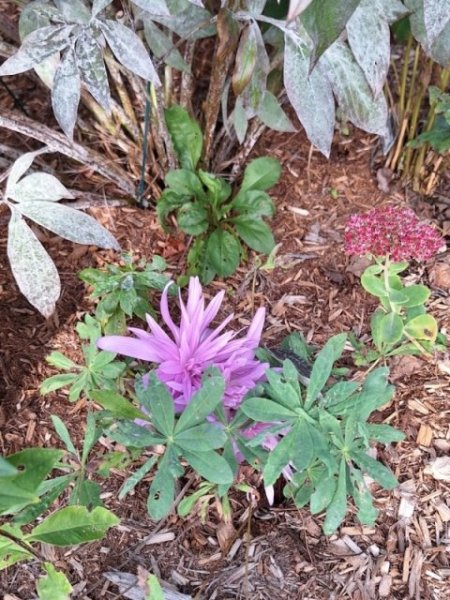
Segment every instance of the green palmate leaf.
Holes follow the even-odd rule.
[[[297,413],[293,410],[278,403],[264,398],[252,397],[245,400],[241,407],[242,412],[252,419],[257,422],[271,422],[278,419],[289,420],[296,420],[298,417]]]
[[[436,320],[431,315],[425,314],[417,316],[407,322],[404,328],[404,333],[415,339],[433,341],[436,339],[438,331],[438,326]]]
[[[202,152],[202,132],[197,122],[191,118],[186,110],[179,106],[174,105],[165,110],[165,117],[175,150],[176,151],[182,167],[189,170],[194,171],[196,168]]]
[[[12,514],[31,504],[39,502],[39,497],[34,493],[23,489],[13,483],[5,483],[5,479],[2,478],[1,483],[2,488],[0,491],[0,514]]]
[[[262,157],[252,160],[245,169],[244,176],[241,186],[241,191],[250,190],[267,190],[278,182],[281,172],[281,165],[277,159],[270,157]]]
[[[170,461],[167,450],[158,466],[158,470],[150,486],[147,504],[149,514],[153,519],[158,520],[162,519],[170,513],[174,499],[175,489],[175,480],[168,467]]]
[[[235,224],[236,230],[239,235],[249,247],[258,252],[269,254],[275,245],[275,241],[269,226],[260,219],[256,218],[252,215],[241,215],[231,220]]]
[[[295,505],[299,508],[304,507],[310,501],[312,494],[314,490],[314,486],[310,483],[303,483],[300,488],[295,494],[295,499],[294,497]]]
[[[225,382],[218,369],[211,368],[207,370],[203,376],[201,388],[193,395],[189,403],[182,413],[175,428],[175,435],[177,436],[183,432],[195,426],[202,424],[206,418],[215,410],[221,401],[225,390]]]
[[[187,203],[180,207],[177,213],[177,222],[182,231],[183,231],[189,235],[199,235],[206,232],[209,226],[208,219],[208,214],[205,208],[198,203]]]
[[[111,390],[95,390],[91,392],[91,397],[105,409],[111,412],[114,416],[126,419],[147,419],[149,418],[132,404],[132,403],[122,396]]]
[[[328,409],[332,407],[343,407],[354,392],[358,389],[359,385],[357,382],[349,381],[340,381],[333,386],[325,393],[324,398],[324,407]]]
[[[398,314],[392,313],[388,313],[381,318],[378,325],[379,327],[377,334],[382,345],[390,346],[394,345],[400,341],[403,335],[403,320]]]
[[[323,526],[323,530],[326,535],[331,535],[339,526],[345,517],[347,505],[347,468],[345,459],[343,457],[340,464],[339,475],[335,492],[331,501],[328,506],[325,521]]]
[[[268,456],[268,458],[263,470],[264,482],[266,486],[273,485],[280,475],[282,471],[288,464],[292,454],[292,450],[296,442],[295,433],[294,436],[291,432],[284,436],[281,440]]]
[[[346,334],[338,334],[329,340],[317,356],[311,371],[310,380],[307,390],[305,405],[306,410],[311,406],[325,385],[331,373],[334,363],[342,354],[346,341]]]
[[[358,466],[378,483],[386,489],[393,489],[398,485],[398,481],[391,471],[381,463],[367,455],[365,452],[354,452],[350,454],[352,458]]]
[[[55,415],[51,415],[51,419],[54,427],[58,435],[63,442],[69,452],[76,456],[78,455],[77,451],[72,441],[69,433],[65,424],[59,417]]]
[[[366,424],[365,426],[367,433],[369,439],[386,444],[394,442],[399,442],[405,439],[405,434],[389,425],[381,424]]]
[[[381,277],[377,276],[366,270],[361,277],[361,283],[364,289],[371,294],[378,297],[387,297],[388,293],[385,286],[384,281]]]
[[[23,547],[9,539],[1,535],[2,530],[13,535],[19,539],[22,539],[22,533],[19,527],[15,527],[7,523],[0,527],[0,571],[22,560],[28,559],[33,556],[31,552],[29,552]]]
[[[301,20],[312,39],[314,44],[314,50],[312,58],[312,65],[314,65],[320,57],[337,39],[342,32],[361,0],[313,0],[311,3],[301,15]]]
[[[85,480],[79,485],[75,485],[71,495],[69,505],[81,505],[87,507],[89,510],[95,507],[102,506],[104,505],[100,497],[102,490],[100,485],[96,482],[89,480]]]
[[[216,229],[207,239],[205,250],[205,259],[217,273],[221,277],[227,277],[233,274],[236,270],[239,264],[242,249],[240,244],[236,237],[229,232],[222,229]]]
[[[64,573],[57,571],[51,563],[44,563],[43,567],[48,574],[38,580],[37,585],[38,598],[41,600],[69,600],[73,588]]]
[[[95,540],[100,539],[105,535],[108,529],[118,524],[120,520],[110,511],[101,507],[97,507],[90,512],[85,506],[69,506],[58,511],[49,516],[40,524],[34,528],[30,534],[26,536],[26,540],[35,540],[59,546],[73,545]]]
[[[207,480],[219,484],[231,484],[233,481],[233,473],[227,461],[221,456],[214,451],[204,452],[194,452],[183,449],[183,455],[196,472]]]
[[[126,447],[145,448],[164,443],[165,439],[162,435],[150,431],[145,427],[136,424],[131,421],[123,421],[112,427],[114,428],[108,430],[108,436]]]
[[[300,473],[308,468],[311,464],[315,456],[314,439],[311,433],[312,427],[305,421],[303,420],[296,424],[291,433],[294,437],[291,449],[291,461],[298,473]]]
[[[56,351],[55,351],[46,357],[46,362],[51,365],[59,369],[69,370],[77,367],[76,363],[61,353]]]
[[[204,423],[194,427],[186,429],[175,435],[175,443],[184,450],[195,452],[206,452],[210,450],[221,448],[224,444],[227,438],[226,434],[221,428],[214,424],[210,423]]]
[[[354,404],[354,413],[359,415],[359,421],[365,421],[373,411],[389,402],[393,395],[395,390],[394,386],[388,384],[387,378],[389,373],[388,368],[382,367],[372,371],[367,377],[360,393],[355,395]]]
[[[174,430],[175,418],[175,412],[173,399],[166,385],[159,380],[154,372],[149,375],[148,385],[144,388],[142,383],[136,386],[136,391],[138,391],[138,399],[151,414],[151,421],[157,430],[166,436],[171,436]]]
[[[8,462],[14,467],[18,468],[19,474],[3,478],[0,493],[0,497],[7,492],[10,485],[21,489],[25,492],[34,494],[41,483],[47,476],[58,462],[63,455],[63,451],[43,448],[29,448],[7,457]]]
[[[362,524],[373,525],[378,515],[378,510],[373,507],[373,499],[369,489],[368,488],[360,471],[353,469],[350,473],[350,478],[352,485],[352,495],[355,501],[355,503],[358,509],[358,519]]]
[[[312,514],[317,514],[326,509],[331,502],[336,492],[337,480],[335,477],[330,477],[325,474],[316,487],[315,491],[312,494],[310,500],[310,508]]]
[[[95,416],[93,412],[88,412],[87,417],[85,432],[83,442],[83,447],[82,452],[81,461],[83,465],[85,464],[89,453],[102,434],[102,430],[96,426],[96,420]]]
[[[14,516],[14,523],[20,525],[24,525],[33,521],[47,510],[48,510],[53,503],[58,497],[71,483],[76,478],[76,473],[72,473],[68,475],[59,477],[54,479],[45,481],[39,487],[36,493],[42,498],[37,502],[27,506]]]
[[[157,455],[151,457],[129,477],[124,483],[120,490],[118,498],[121,500],[130,492],[136,487],[136,486],[154,466],[158,459]]]

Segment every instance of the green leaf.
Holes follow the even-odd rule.
[[[175,428],[175,434],[179,435],[181,432],[203,423],[206,418],[212,413],[222,400],[225,388],[225,381],[219,370],[215,368],[209,368],[204,374],[202,378],[202,384],[199,390],[193,396],[181,415]]]
[[[313,0],[301,15],[301,20],[312,40],[314,45],[314,50],[311,59],[311,68],[315,65],[320,57],[333,42],[339,37],[353,13],[358,6],[361,0]]]
[[[311,407],[325,385],[331,373],[335,361],[341,356],[347,339],[346,334],[342,333],[332,337],[325,345],[318,354],[312,368],[309,385],[308,384],[305,402],[305,410]]]
[[[205,198],[205,193],[198,175],[192,171],[193,170],[183,169],[178,169],[170,170],[166,175],[165,180],[165,184],[171,188],[177,195],[189,197],[193,196],[198,199]]]
[[[273,235],[269,226],[259,218],[256,218],[252,215],[241,215],[232,219],[237,232],[247,245],[255,251],[267,254],[272,250],[275,245],[275,241]]]
[[[378,461],[369,456],[363,452],[352,452],[351,455],[352,459],[357,463],[359,467],[371,477],[379,484],[386,489],[393,489],[398,486],[398,481],[391,471],[388,468]]]
[[[200,169],[198,175],[204,185],[210,191],[209,200],[212,195],[213,205],[216,208],[231,195],[231,186],[224,178],[213,175]]]
[[[264,483],[266,486],[273,485],[280,475],[282,471],[289,463],[292,453],[292,448],[296,442],[295,433],[290,432],[282,438],[280,442],[276,446],[270,453],[263,470]]]
[[[346,481],[347,477],[347,471],[346,462],[343,457],[341,460],[338,480],[336,490],[330,503],[327,508],[327,512],[323,527],[324,535],[332,535],[342,522],[344,520],[347,508],[347,485]]]
[[[126,480],[121,488],[118,497],[121,501],[127,494],[133,490],[136,486],[145,476],[153,467],[157,461],[159,457],[156,455],[152,456],[140,467]]]
[[[187,429],[175,434],[174,440],[177,445],[184,450],[195,452],[206,452],[210,450],[221,448],[227,439],[226,433],[218,425],[211,423],[203,423],[203,424]]]
[[[148,384],[144,389],[142,380],[136,383],[136,389],[139,400],[142,404],[151,414],[151,421],[158,431],[167,437],[171,436],[174,430],[175,418],[175,412],[173,399],[166,385],[157,378],[156,374],[152,372],[149,377]]]
[[[23,535],[19,527],[15,527],[7,523],[0,527],[0,571],[22,560],[28,559],[33,557],[32,553],[27,551],[23,547],[9,539],[1,535],[2,530],[13,535],[19,539],[22,539]]]
[[[426,286],[422,285],[412,285],[402,289],[403,294],[407,296],[408,300],[404,305],[407,309],[408,308],[419,306],[424,304],[429,299],[430,295],[430,290]]]
[[[56,351],[55,351],[45,358],[47,363],[59,369],[68,370],[73,369],[77,367],[76,363],[61,353]]]
[[[30,523],[50,508],[53,503],[58,497],[70,484],[76,476],[76,472],[71,474],[54,478],[54,479],[45,481],[40,485],[36,493],[41,499],[37,502],[25,507],[19,513],[15,515],[13,520],[15,524],[22,525]]]
[[[18,473],[17,469],[10,464],[6,459],[0,456],[0,478],[3,477],[7,477],[15,475]]]
[[[233,473],[227,461],[221,456],[214,451],[204,452],[194,452],[183,450],[183,456],[189,463],[196,472],[207,480],[219,484],[231,484],[234,478]]]
[[[202,149],[202,132],[197,122],[191,118],[186,110],[179,106],[173,105],[165,110],[165,116],[167,125],[174,147],[183,169],[187,169],[193,171],[195,170],[201,155]]]
[[[382,345],[392,346],[399,342],[403,335],[403,319],[397,314],[392,312],[383,316],[378,323],[379,329],[377,333]]]
[[[233,210],[242,214],[248,214],[255,218],[256,217],[266,216],[270,217],[274,215],[275,211],[275,206],[273,201],[266,192],[259,190],[248,190],[244,191],[240,191],[236,197],[231,202],[230,206]]]
[[[165,598],[164,591],[156,576],[152,574],[150,574],[147,579],[146,585],[149,591],[147,595],[145,596],[145,600],[164,600]]]
[[[147,504],[149,515],[155,520],[160,520],[167,516],[170,512],[173,504],[175,491],[175,481],[173,476],[169,471],[168,466],[170,458],[166,449],[166,452],[161,460],[156,474],[151,484],[148,497]]]
[[[180,207],[177,213],[177,222],[182,231],[183,231],[189,235],[199,235],[206,232],[209,226],[208,219],[208,214],[205,208],[198,203],[187,203]]]
[[[0,515],[8,514],[12,514],[31,504],[39,502],[39,498],[35,493],[27,491],[12,483],[7,483],[5,486],[5,482],[2,478],[2,489],[0,491]]]
[[[91,393],[92,398],[105,409],[111,412],[116,417],[127,419],[147,419],[148,417],[138,409],[128,400],[119,394],[111,390],[93,390]]]
[[[372,274],[366,270],[361,277],[361,283],[364,289],[371,294],[375,296],[380,298],[389,296],[388,295],[384,282],[384,280],[380,277]]]
[[[227,277],[233,274],[239,265],[241,253],[241,246],[238,240],[230,233],[222,229],[216,229],[207,239],[205,251],[205,259],[217,273],[221,277]]]
[[[298,417],[297,413],[293,410],[278,403],[264,398],[257,397],[253,397],[245,400],[241,407],[242,412],[252,419],[257,422],[269,422],[281,420],[296,420]]]
[[[294,437],[293,443],[291,449],[290,459],[296,470],[300,473],[309,468],[314,458],[315,449],[313,437],[310,430],[313,429],[305,420],[303,420],[296,424],[291,433]]]
[[[370,321],[371,327],[372,338],[375,345],[378,350],[381,351],[383,343],[383,330],[382,328],[383,320],[386,315],[385,311],[381,308],[377,308],[373,314]]]
[[[247,190],[267,190],[278,182],[281,174],[281,166],[278,160],[272,157],[262,157],[252,160],[245,169],[244,176],[241,186],[241,192]]]
[[[93,507],[103,506],[103,503],[100,497],[102,490],[100,485],[96,482],[87,479],[82,481],[81,485],[75,485],[70,498],[70,505],[79,505],[87,507],[90,511]]]
[[[371,423],[365,425],[369,439],[386,444],[395,442],[399,442],[405,439],[405,434],[389,425],[385,424],[369,424]]]
[[[84,437],[83,444],[82,452],[81,461],[83,465],[86,463],[89,453],[94,445],[98,440],[102,433],[102,429],[97,429],[95,416],[93,412],[88,412]]]
[[[68,373],[58,374],[50,377],[44,380],[40,387],[40,394],[45,395],[49,393],[68,386],[74,382],[78,377],[76,374]]]
[[[362,473],[356,469],[350,470],[350,479],[352,486],[351,492],[358,510],[358,519],[362,524],[373,525],[377,517],[379,511],[374,508],[372,495],[364,480]]]
[[[323,477],[316,487],[310,499],[310,508],[312,514],[317,514],[325,510],[332,500],[335,494],[337,485],[337,479],[334,477],[330,477],[324,474]]]
[[[144,448],[164,443],[164,437],[156,433],[150,431],[145,427],[136,424],[131,421],[123,421],[112,427],[115,427],[108,430],[108,436],[115,441],[127,447]]]
[[[64,573],[57,571],[51,563],[44,563],[43,567],[47,573],[47,575],[39,579],[37,583],[37,588],[38,598],[41,600],[69,600],[73,588]]]
[[[416,317],[407,322],[404,328],[404,332],[413,338],[419,340],[426,340],[433,341],[436,339],[438,331],[438,325],[434,317],[428,314],[424,314]]]
[[[51,419],[56,432],[65,445],[68,451],[74,455],[74,456],[78,456],[78,453],[72,441],[69,433],[65,424],[59,417],[55,415],[51,415]]]
[[[100,539],[105,535],[108,529],[118,524],[119,520],[112,512],[102,507],[97,507],[90,511],[84,506],[70,506],[57,511],[52,514],[32,530],[31,534],[25,537],[26,540],[35,540],[58,546],[63,546],[74,545]]]

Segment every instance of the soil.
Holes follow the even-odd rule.
[[[450,514],[449,477],[429,469],[434,458],[450,456],[449,408],[450,364],[448,353],[429,358],[401,358],[391,362],[391,378],[396,386],[395,398],[373,419],[399,427],[407,435],[404,442],[378,449],[378,456],[396,473],[401,485],[391,493],[372,487],[380,515],[374,527],[361,527],[351,509],[338,533],[326,539],[320,530],[323,518],[295,508],[278,494],[274,506],[269,506],[255,474],[244,468],[240,478],[253,486],[253,494],[235,493],[232,498],[232,522],[226,525],[214,503],[202,516],[198,511],[184,520],[173,514],[160,523],[151,522],[146,510],[146,496],[151,474],[124,501],[117,501],[118,490],[130,472],[115,470],[102,484],[104,502],[122,521],[100,542],[66,550],[42,545],[41,552],[67,574],[74,587],[73,599],[109,600],[140,597],[128,576],[155,573],[172,588],[172,597],[226,600],[234,598],[338,599],[411,598],[418,600],[449,598],[450,590]],[[368,335],[368,324],[376,303],[359,286],[360,262],[350,260],[343,252],[343,231],[348,215],[385,203],[410,203],[423,218],[438,218],[432,202],[410,197],[409,192],[384,183],[379,190],[377,140],[353,130],[345,137],[337,133],[330,161],[311,149],[303,133],[265,135],[253,153],[277,156],[284,166],[281,181],[271,192],[278,209],[272,224],[278,248],[276,269],[260,270],[253,254],[232,278],[212,283],[205,291],[212,296],[219,288],[228,290],[222,315],[235,312],[235,327],[246,326],[259,305],[268,308],[263,343],[275,344],[292,331],[301,331],[309,342],[321,347],[332,334],[352,331],[359,337]],[[80,269],[118,260],[114,253],[72,244],[42,230],[36,231],[56,263],[62,280],[62,294],[55,314],[48,322],[22,298],[11,274],[6,254],[6,228],[8,213],[0,210],[0,337],[0,452],[4,456],[30,446],[60,447],[49,416],[61,415],[75,441],[83,438],[85,401],[70,404],[64,391],[41,396],[38,389],[43,379],[56,372],[44,360],[51,350],[60,350],[77,361],[80,357],[79,341],[73,326],[94,306],[77,274]],[[104,206],[88,210],[118,238],[123,249],[148,260],[156,253],[166,257],[173,278],[183,272],[188,239],[162,233],[153,210],[109,206],[106,200]],[[448,252],[425,264],[410,269],[410,279],[431,286],[429,308],[444,332],[449,332]],[[31,600],[40,571],[39,561],[33,560],[0,572],[0,595],[6,599]],[[71,186],[89,189],[89,174],[64,161],[58,167]],[[31,149],[27,141],[0,129],[0,142],[24,151]],[[4,91],[0,92],[0,106],[11,109],[11,97]],[[95,461],[112,448],[104,441],[95,452]],[[37,114],[42,105],[31,103],[28,110]],[[96,192],[102,192],[101,183],[95,179]],[[104,575],[116,571],[114,582]],[[190,492],[198,483],[191,477]]]

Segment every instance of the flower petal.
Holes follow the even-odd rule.
[[[97,340],[97,347],[103,350],[114,352],[131,357],[152,362],[159,362],[160,357],[157,351],[149,345],[147,341],[145,341],[129,337],[121,336],[106,336]]]

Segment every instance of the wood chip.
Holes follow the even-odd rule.
[[[425,424],[421,424],[418,433],[416,440],[417,444],[428,447],[431,446],[432,441],[433,437],[433,430],[429,425]]]

